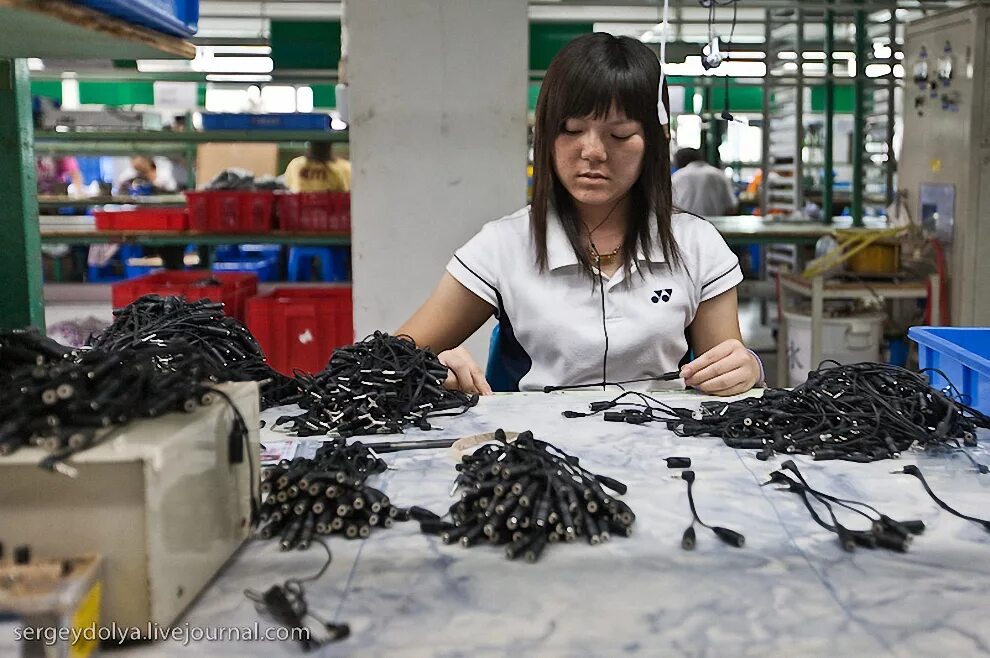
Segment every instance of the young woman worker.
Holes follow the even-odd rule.
[[[487,395],[493,389],[462,343],[494,314],[499,321],[496,360],[504,375],[496,388],[503,390],[542,390],[546,386],[617,383],[661,377],[664,373],[678,372],[688,385],[714,395],[732,395],[751,389],[762,377],[762,363],[741,341],[735,288],[743,279],[737,259],[711,223],[672,208],[669,145],[659,121],[661,70],[654,52],[637,40],[597,33],[575,39],[560,51],[547,71],[537,103],[534,142],[535,174],[532,205],[488,224],[453,256],[435,292],[398,331],[433,349],[450,370],[446,386]],[[631,388],[648,388],[650,381],[637,381]],[[699,356],[683,366],[691,353]]]

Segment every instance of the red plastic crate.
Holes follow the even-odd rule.
[[[278,225],[280,229],[288,231],[338,231],[345,232],[350,230],[350,194],[346,192],[316,192],[318,193],[279,194],[276,198]]]
[[[254,297],[247,302],[246,324],[261,346],[270,365],[283,374],[290,375],[296,370],[314,373],[322,371],[335,348],[354,343],[352,297],[350,285],[330,288],[302,287],[282,287],[274,289],[269,295]]]
[[[133,210],[113,211],[94,211],[96,230],[103,231],[183,231],[188,229],[188,216],[185,208],[150,208]]]
[[[186,192],[191,229],[216,233],[245,233],[260,234],[272,230],[275,198],[273,191],[217,190]]]
[[[114,308],[120,308],[145,295],[154,294],[165,296],[181,296],[188,300],[207,299],[224,303],[226,315],[244,320],[246,301],[257,294],[257,275],[249,273],[218,273],[207,270],[194,270],[190,271],[164,271],[114,284],[112,288],[112,300]]]
[[[189,191],[185,193],[187,201],[187,211],[190,230],[197,231],[208,232],[210,228],[209,220],[210,214],[209,206],[210,192],[204,191]]]

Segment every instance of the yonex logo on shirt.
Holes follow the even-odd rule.
[[[650,300],[655,304],[661,301],[665,302],[665,303],[669,301],[672,293],[672,289],[663,289],[659,290],[655,290],[654,295]]]

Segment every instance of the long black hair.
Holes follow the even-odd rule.
[[[673,265],[680,262],[680,255],[671,228],[672,199],[669,143],[663,132],[658,114],[662,70],[656,55],[649,47],[635,39],[594,32],[571,41],[554,57],[546,73],[537,103],[534,133],[534,175],[531,214],[538,267],[545,271],[548,260],[546,240],[549,210],[555,209],[583,268],[590,274],[592,262],[582,245],[580,219],[572,198],[557,176],[554,165],[554,143],[568,118],[605,117],[613,105],[630,119],[640,122],[644,131],[645,145],[641,174],[630,190],[630,218],[621,249],[624,265],[628,269],[636,257],[638,246],[647,254],[654,240],[658,241],[665,257]],[[658,233],[651,234],[650,213],[657,216]]]

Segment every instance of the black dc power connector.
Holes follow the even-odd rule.
[[[701,521],[696,508],[693,489],[697,474],[692,470],[685,470],[680,473],[680,478],[687,482],[687,492],[689,505],[692,516],[691,525],[686,528],[682,535],[681,546],[684,550],[692,550],[696,547],[697,538],[695,528],[695,524],[710,530],[723,542],[737,548],[742,548],[746,542],[743,534],[726,527],[709,525]]]
[[[530,431],[521,432],[513,442],[507,441],[504,431],[500,429],[495,432],[496,443],[481,446],[472,454],[464,455],[456,468],[459,472],[454,489],[460,489],[461,497],[443,517],[424,510],[416,517],[424,533],[439,535],[445,544],[459,543],[464,548],[486,543],[503,546],[507,558],[511,560],[522,558],[531,563],[538,561],[550,544],[583,540],[592,545],[608,542],[613,535],[631,536],[635,516],[627,504],[614,496],[626,494],[627,485],[611,477],[593,473],[582,467],[578,458],[563,451],[547,442],[536,439]]]

